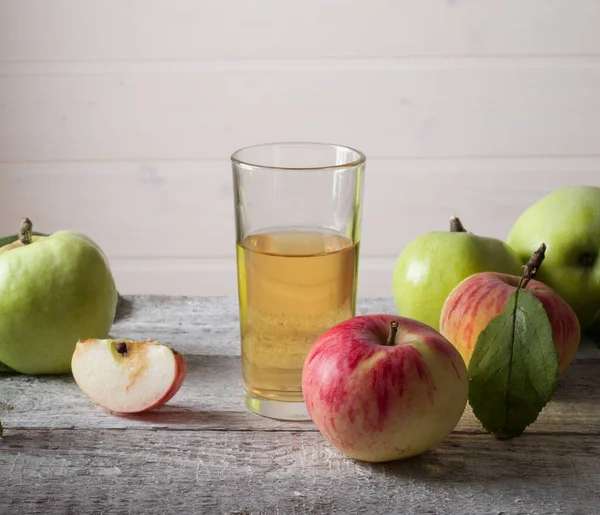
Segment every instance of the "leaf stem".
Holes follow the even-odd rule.
[[[545,257],[546,246],[543,242],[538,249],[534,252],[532,256],[524,266],[524,271],[523,275],[520,280],[518,285],[518,289],[525,288],[531,279],[535,278],[536,275]]]
[[[509,362],[512,365],[514,358],[514,353],[516,326],[517,317],[516,314],[518,306],[519,292],[526,287],[530,280],[534,278],[545,256],[546,245],[543,242],[538,249],[534,252],[532,256],[524,266],[524,273],[520,280],[515,293],[515,308],[512,315],[512,330],[510,352],[510,358]],[[509,406],[509,393],[512,376],[513,367],[511,365],[508,370],[507,385],[505,396],[505,406]],[[511,438],[511,435],[503,430],[500,430],[496,436],[501,439]],[[507,409],[505,415],[504,429],[509,428],[509,410]]]

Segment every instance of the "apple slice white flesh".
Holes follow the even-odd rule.
[[[183,383],[186,373],[186,364],[182,355],[171,348],[156,341],[140,341],[101,339],[79,340],[73,354],[71,365],[73,377],[82,391],[96,403],[111,411],[119,413],[137,413],[147,411],[165,403],[175,395]]]

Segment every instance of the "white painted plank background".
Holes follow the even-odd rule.
[[[280,2],[276,0],[96,0],[2,0],[3,15],[0,21],[0,58],[7,61],[124,60],[236,59],[373,58],[407,56],[457,56],[569,55],[596,53],[600,48],[597,26],[600,9],[596,0],[375,0],[364,2],[356,0],[307,0],[300,2]]]
[[[408,240],[425,231],[445,228],[450,215],[459,214],[471,231],[503,238],[520,212],[544,193],[569,184],[600,184],[600,30],[600,3],[595,0],[451,1],[408,0],[361,2],[194,1],[0,0],[0,234],[13,232],[21,216],[30,216],[39,230],[76,229],[90,234],[108,252],[121,292],[202,295],[236,295],[233,232],[233,208],[229,154],[239,146],[273,140],[323,140],[356,146],[368,155],[359,296],[391,295],[391,275],[395,259]]]
[[[340,142],[363,149],[369,157],[398,157],[598,155],[598,134],[600,130],[600,103],[597,90],[600,83],[600,58],[501,61],[493,67],[488,60],[474,62],[459,60],[380,64],[370,61],[291,63],[248,63],[128,64],[125,71],[122,65],[54,64],[54,72],[41,75],[20,71],[40,68],[28,62],[0,77],[3,105],[1,134],[3,158],[12,161],[46,161],[144,159],[222,159],[247,142],[303,139]]]

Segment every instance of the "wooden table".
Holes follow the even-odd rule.
[[[155,338],[182,351],[188,361],[188,375],[180,392],[168,405],[146,415],[116,416],[95,405],[81,393],[70,376],[40,377],[9,375],[0,376],[0,418],[5,424],[5,436],[0,442],[0,513],[83,513],[189,513],[278,514],[425,513],[490,514],[545,513],[600,514],[600,350],[586,340],[576,360],[561,380],[557,395],[521,438],[500,442],[484,432],[468,408],[453,434],[437,449],[408,460],[383,464],[359,463],[336,452],[310,423],[290,423],[271,420],[249,413],[243,404],[239,353],[237,307],[235,299],[199,299],[152,297],[126,297],[115,323],[113,337]],[[391,299],[372,299],[359,302],[359,313],[396,312]]]

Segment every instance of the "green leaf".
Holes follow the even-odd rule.
[[[510,438],[520,435],[528,425],[534,422],[555,391],[558,380],[558,354],[552,338],[552,329],[547,315],[540,301],[526,290],[518,289],[508,298],[504,311],[494,318],[480,334],[468,367],[469,381],[469,402],[475,415],[487,431],[500,438]]]

